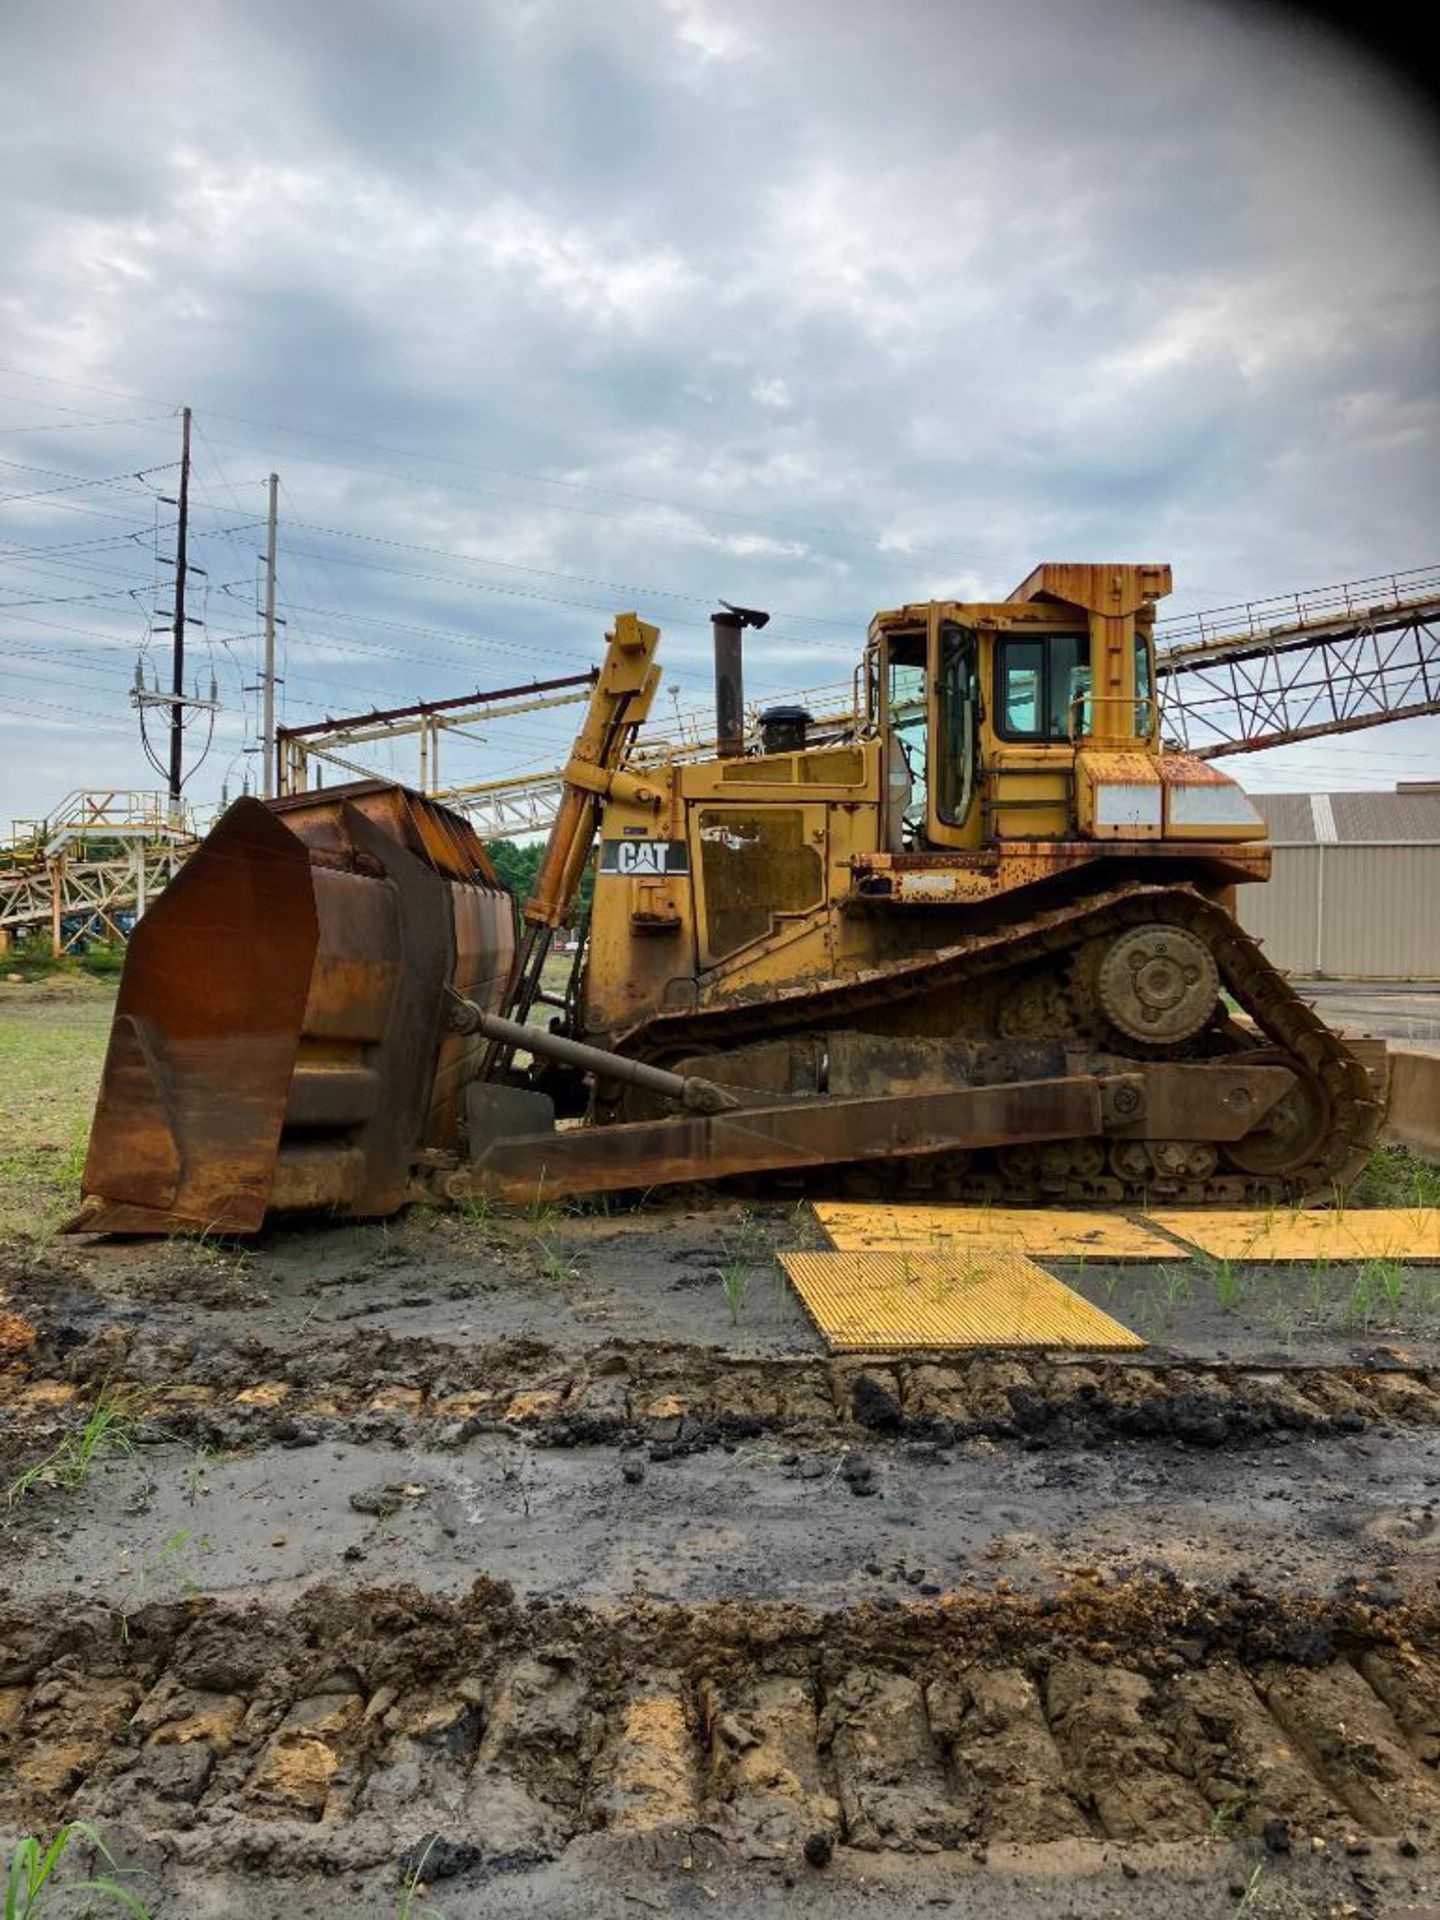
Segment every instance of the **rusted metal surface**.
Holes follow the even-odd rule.
[[[1200,842],[1215,840],[1265,842],[1270,838],[1265,814],[1241,787],[1196,755],[1176,750],[1162,751],[1158,764],[1164,791],[1164,831],[1166,840]]]
[[[1197,1035],[1213,1017],[1219,993],[1219,977],[1215,961],[1203,942],[1187,929],[1163,926],[1130,928],[1108,943],[1095,959],[1094,981],[1097,1003],[1110,1024],[1131,1039],[1150,1045],[1172,1045]]]
[[[246,799],[233,806],[136,931],[127,961],[85,1171],[78,1229],[117,1232],[254,1231],[269,1211],[319,1207],[362,1216],[392,1213],[408,1196],[413,1160],[425,1148],[456,1149],[462,1137],[464,1088],[479,1066],[477,1043],[445,1027],[444,992],[453,986],[493,1008],[508,991],[515,951],[515,914],[471,828],[457,816],[399,787],[367,783],[266,804]]]
[[[1385,1138],[1430,1161],[1440,1163],[1440,1051],[1394,1046],[1389,1048],[1390,1099]]]
[[[1045,566],[1005,602],[877,616],[866,696],[879,736],[845,747],[863,778],[833,790],[811,778],[837,771],[803,752],[675,770],[625,768],[657,689],[656,629],[619,615],[565,776],[565,798],[530,901],[519,962],[485,855],[464,822],[390,784],[369,782],[282,804],[271,817],[297,843],[314,950],[295,961],[303,1003],[277,1024],[276,1073],[246,1147],[268,1173],[270,1200],[381,1214],[402,1203],[424,1150],[463,1151],[467,1084],[512,1080],[515,1053],[539,1057],[528,1087],[569,1116],[583,1074],[590,1131],[508,1139],[492,1113],[472,1182],[531,1195],[560,1162],[560,1190],[662,1183],[792,1166],[850,1164],[861,1181],[905,1159],[907,1180],[972,1179],[975,1193],[1114,1199],[1158,1181],[1170,1196],[1210,1200],[1329,1187],[1353,1177],[1375,1132],[1376,1102],[1363,1069],[1286,988],[1233,923],[1233,886],[1267,871],[1265,828],[1246,801],[1191,757],[1162,751],[1151,690],[1153,602],[1170,587],[1164,567]],[[192,1106],[248,1099],[247,1075],[222,1093],[212,1067],[193,1084],[159,1014],[119,1024],[106,1097],[162,1116],[123,1200],[166,1215],[191,1176]],[[552,935],[569,911],[604,819],[586,962],[563,999],[567,1035],[554,1045],[525,1026]],[[718,618],[724,703],[738,709],[738,633],[765,617],[727,606]],[[926,769],[896,760],[902,732],[929,729]],[[479,1010],[456,1031],[446,1017],[447,987]],[[856,1028],[894,1046],[892,1060],[845,1042]],[[1239,1027],[1219,1003],[1219,987],[1255,1024]],[[688,1108],[685,1119],[653,1119],[657,1099]],[[252,902],[252,930],[269,935],[270,917]],[[217,1016],[205,1034],[226,1041],[232,1027]]]
[[[259,802],[242,802],[230,811],[134,931],[127,956],[82,1183],[85,1228],[121,1232],[165,1231],[174,1225],[217,1231],[253,1231],[263,1218],[320,936],[309,858],[303,845]]]
[[[712,615],[716,722],[716,750],[721,759],[735,758],[743,754],[745,722],[744,718],[742,622],[738,614],[725,610]]]
[[[795,1168],[1003,1143],[1078,1138],[1101,1132],[1106,1081],[1076,1078],[875,1099],[815,1099],[717,1114],[571,1130],[493,1143],[480,1159],[444,1178],[443,1190],[453,1200],[480,1193],[520,1202],[578,1193],[651,1187],[782,1168]]]
[[[1329,1193],[1353,1180],[1368,1158],[1381,1118],[1383,1096],[1364,1067],[1263,957],[1227,911],[1190,887],[1127,883],[1059,905],[1046,904],[1020,922],[972,935],[965,943],[913,954],[901,964],[867,969],[846,980],[801,983],[716,1006],[667,1013],[624,1035],[619,1044],[643,1058],[695,1058],[709,1051],[851,1027],[892,1025],[907,1008],[920,1015],[927,1003],[963,1011],[999,970],[1065,967],[1084,942],[1135,926],[1176,925],[1196,933],[1215,957],[1224,990],[1254,1023],[1269,1052],[1268,1061],[1297,1077],[1251,1129],[1255,1137],[1229,1169],[1217,1167],[1215,1151],[1156,1154],[1133,1138],[1101,1142],[1098,1167],[1091,1142],[1068,1168],[1052,1163],[1064,1155],[1040,1156],[953,1184],[953,1197],[1111,1202],[1163,1188],[1168,1196],[1189,1204],[1238,1204],[1263,1194],[1284,1198],[1306,1190]],[[1269,1121],[1287,1103],[1304,1107],[1303,1085],[1320,1088],[1322,1124],[1317,1132]],[[1241,1064],[1252,1043],[1236,1038],[1230,1056],[1183,1064],[1198,1075]],[[1156,1147],[1184,1144],[1191,1133],[1156,1137]]]
[[[1222,1060],[1202,1063],[1157,1062],[1138,1070],[1143,1089],[1143,1110],[1135,1115],[1111,1114],[1107,1130],[1115,1139],[1161,1141],[1239,1141],[1290,1094],[1296,1083],[1296,1075],[1289,1067]]]
[[[1173,591],[1172,569],[1168,563],[1091,563],[1041,562],[1007,597],[1010,602],[1058,601],[1083,607],[1105,617],[1137,612]]]
[[[714,1113],[739,1106],[738,1097],[699,1075],[684,1075],[657,1068],[573,1040],[565,1036],[489,1014],[460,996],[452,997],[450,1022],[458,1032],[479,1034],[492,1042],[571,1066],[600,1077],[608,1077],[655,1094],[695,1113]]]
[[[1269,875],[1270,845],[1215,842],[1036,840],[1006,839],[1003,850],[993,847],[972,853],[862,854],[852,858],[853,890],[850,907],[960,904],[985,900],[1088,868],[1110,869],[1117,860],[1129,859],[1158,869],[1165,865],[1194,866],[1218,881],[1262,881]]]
[[[773,1098],[819,1093],[846,1100],[948,1093],[958,1088],[1083,1077],[1142,1096],[1130,1112],[1106,1111],[1106,1132],[1120,1140],[1239,1140],[1293,1090],[1297,1077],[1288,1066],[1240,1057],[1204,1062],[1145,1062],[1094,1048],[1079,1050],[1059,1039],[991,1041],[902,1034],[871,1034],[843,1028],[787,1040],[761,1041],[728,1054],[698,1055],[679,1063],[681,1069],[738,1089],[765,1088]]]

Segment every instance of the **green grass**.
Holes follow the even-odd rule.
[[[1228,1838],[1237,1831],[1245,1809],[1243,1801],[1230,1801],[1216,1807],[1210,1817],[1207,1828],[1208,1835],[1213,1838]]]
[[[558,1202],[542,1198],[537,1186],[537,1193],[527,1205],[525,1209],[525,1217],[529,1225],[538,1233],[553,1227],[561,1219],[562,1208]]]
[[[130,1638],[130,1620],[144,1605],[156,1582],[167,1573],[178,1573],[181,1593],[189,1596],[202,1590],[190,1571],[199,1564],[200,1557],[211,1550],[211,1542],[207,1536],[198,1536],[190,1529],[182,1529],[169,1537],[156,1552],[141,1563],[136,1573],[130,1599],[120,1610],[120,1638],[128,1646]],[[120,1571],[130,1572],[128,1564]]]
[[[112,990],[95,981],[69,975],[18,986],[4,980],[11,955],[0,957],[0,1239],[42,1251],[78,1200],[87,1139],[114,1003]]]
[[[732,1232],[722,1238],[723,1262],[715,1269],[730,1313],[732,1325],[739,1326],[753,1270],[763,1256],[766,1234],[764,1222],[747,1208],[740,1215]]]
[[[1421,1160],[1401,1147],[1384,1147],[1376,1150],[1349,1195],[1349,1203],[1354,1206],[1399,1208],[1440,1206],[1440,1167]]]
[[[742,1257],[730,1258],[718,1271],[722,1288],[730,1313],[732,1325],[738,1326],[742,1315],[748,1289],[751,1269],[748,1261]]]
[[[1379,1258],[1366,1263],[1374,1277],[1374,1283],[1383,1301],[1388,1318],[1393,1322],[1400,1312],[1406,1288],[1406,1276],[1404,1268],[1394,1259]]]
[[[1212,1277],[1214,1281],[1217,1306],[1221,1312],[1228,1313],[1234,1312],[1240,1303],[1245,1289],[1241,1276],[1229,1258],[1216,1261],[1211,1268]]]
[[[1407,1265],[1395,1257],[1377,1256],[1358,1262],[1336,1262],[1322,1256],[1310,1262],[1270,1266],[1208,1261],[1202,1267],[1220,1310],[1265,1321],[1289,1353],[1301,1335],[1323,1333],[1365,1336],[1381,1328],[1432,1336],[1440,1332],[1440,1269]]]
[[[1338,1911],[1327,1901],[1322,1905],[1313,1906],[1295,1889],[1276,1877],[1263,1862],[1254,1867],[1234,1909],[1234,1920],[1317,1920],[1320,1914]]]
[[[397,1911],[397,1920],[443,1920],[437,1910],[427,1904],[416,1905],[417,1897],[426,1890],[422,1874],[439,1837],[432,1834],[421,1855],[404,1877],[400,1902]]]
[[[554,1243],[546,1241],[540,1244],[539,1253],[542,1276],[553,1285],[564,1285],[572,1276],[572,1270],[562,1253]]]
[[[81,1427],[65,1435],[53,1452],[12,1480],[5,1489],[4,1504],[11,1512],[42,1485],[69,1492],[80,1488],[104,1461],[133,1453],[140,1434],[142,1410],[133,1392],[103,1388]]]
[[[496,1211],[494,1201],[490,1195],[482,1192],[466,1196],[456,1203],[457,1208],[466,1224],[484,1229],[493,1223]]]
[[[1341,1306],[1341,1322],[1347,1329],[1368,1332],[1373,1324],[1395,1325],[1408,1316],[1406,1312],[1407,1303],[1419,1306],[1420,1284],[1411,1285],[1403,1265],[1392,1259],[1376,1257],[1364,1261],[1354,1275],[1348,1297]],[[1417,1297],[1407,1302],[1407,1293]]]
[[[72,1845],[78,1841],[100,1856],[111,1870],[118,1871],[112,1855],[94,1827],[80,1820],[63,1824],[48,1841],[30,1835],[19,1841],[6,1864],[4,1920],[35,1920],[78,1894],[95,1894],[135,1920],[151,1920],[149,1909],[115,1878],[100,1877],[58,1885],[54,1879]]]
[[[17,945],[0,954],[0,979],[13,974],[24,982],[78,980],[89,978],[114,979],[124,968],[125,946],[93,943],[82,952],[57,954],[48,935],[34,935],[22,945]]]
[[[1164,1289],[1168,1309],[1173,1315],[1180,1307],[1190,1305],[1193,1290],[1190,1276],[1187,1268],[1165,1266],[1160,1269],[1160,1282]]]

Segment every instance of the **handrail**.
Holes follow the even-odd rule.
[[[1440,566],[1431,566],[1374,576],[1330,586],[1207,609],[1197,613],[1165,616],[1155,622],[1155,640],[1163,655],[1185,644],[1219,645],[1227,641],[1262,640],[1280,632],[1298,631],[1339,619],[1363,619],[1379,614],[1401,613],[1440,597]]]
[[[66,846],[87,840],[144,837],[180,844],[198,837],[198,822],[194,809],[186,803],[174,811],[167,796],[153,790],[129,788],[71,790],[43,819],[13,819],[9,839],[0,843],[0,854],[11,860],[37,861],[53,857]]]

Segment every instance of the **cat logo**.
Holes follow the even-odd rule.
[[[601,874],[650,878],[689,872],[686,844],[683,840],[669,841],[637,839],[603,840],[599,870]]]

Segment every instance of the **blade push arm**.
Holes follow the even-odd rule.
[[[622,769],[638,730],[648,716],[661,674],[654,661],[660,630],[631,613],[617,616],[602,667],[564,772],[562,797],[535,883],[522,911],[527,928],[509,1012],[523,1023],[540,990],[542,970],[552,937],[573,906],[594,839],[603,801],[614,792],[632,801],[660,800],[659,791]]]

